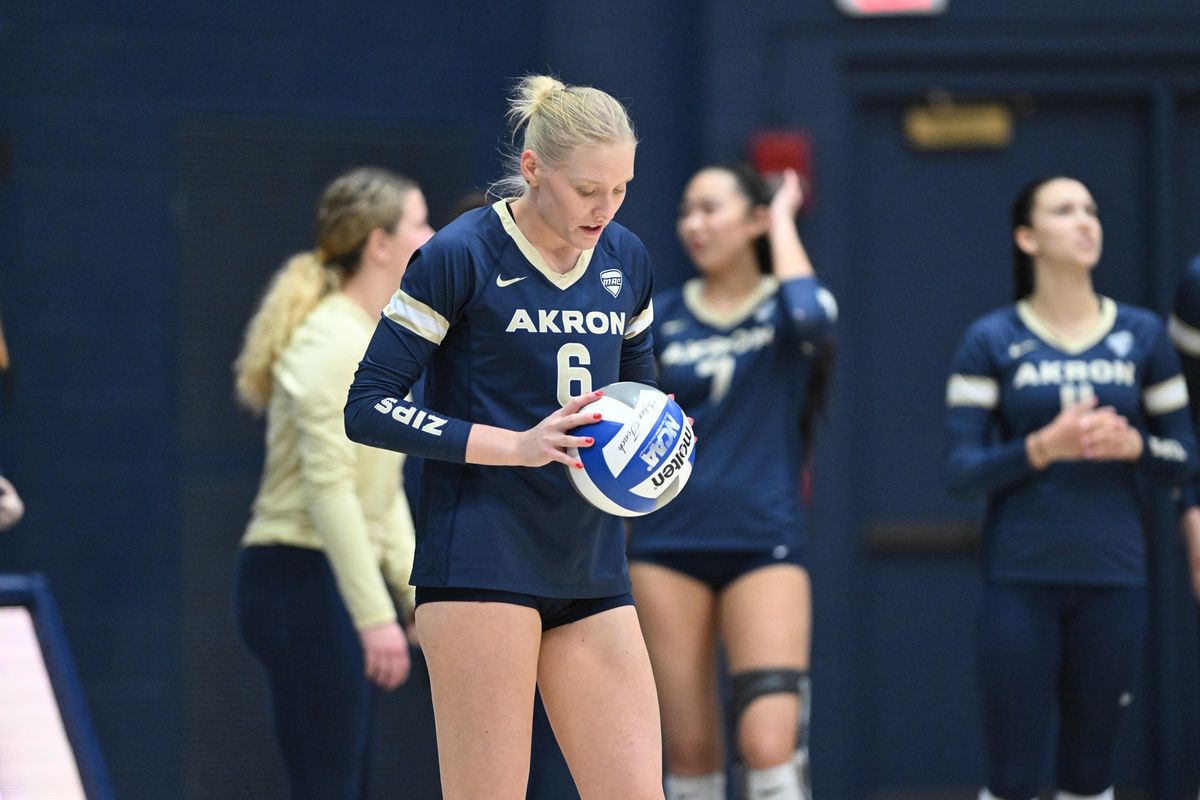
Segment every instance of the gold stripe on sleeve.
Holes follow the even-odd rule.
[[[1173,344],[1186,355],[1193,357],[1200,357],[1200,330],[1185,323],[1172,313],[1168,321],[1168,328],[1169,336]]]
[[[436,345],[440,345],[449,330],[449,322],[431,307],[416,300],[399,289],[384,310],[384,315],[390,320]]]
[[[633,338],[639,335],[651,326],[654,318],[653,301],[651,300],[645,309],[632,320],[627,327],[624,336],[625,339]]]
[[[1187,406],[1189,400],[1185,378],[1179,374],[1167,380],[1146,388],[1143,393],[1143,403],[1148,413],[1157,416],[1172,412]]]
[[[951,407],[977,407],[987,409],[993,409],[998,405],[999,389],[996,380],[982,376],[978,376],[955,374],[948,379],[946,394],[946,404]]]

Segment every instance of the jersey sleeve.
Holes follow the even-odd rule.
[[[1168,326],[1169,335],[1172,343],[1178,351],[1192,402],[1200,401],[1200,255],[1189,266],[1179,284]]]
[[[838,308],[833,294],[814,277],[801,277],[782,282],[779,287],[779,296],[784,312],[783,317],[793,334],[805,340],[817,339],[827,332],[837,320]]]
[[[1169,319],[1168,329],[1170,338],[1179,355],[1183,374],[1187,384],[1193,427],[1200,416],[1200,256],[1197,256],[1190,264],[1179,284],[1173,309]],[[1183,485],[1180,503],[1181,509],[1200,505],[1200,481],[1193,480]]]
[[[974,325],[960,344],[954,359],[946,390],[947,457],[946,461],[947,479],[950,490],[957,495],[988,495],[996,493],[1029,476],[1033,470],[1026,453],[1024,439],[1020,437],[1006,441],[1001,439],[997,425],[1000,390],[998,373],[988,348],[985,332]]]
[[[653,291],[653,272],[649,257],[644,248],[640,247],[643,260],[642,268],[645,276],[643,283],[637,312],[626,329],[621,350],[620,379],[624,381],[633,381],[657,387],[657,370],[655,362],[651,329],[654,318]]]
[[[366,519],[356,490],[358,469],[355,447],[345,434],[341,410],[354,354],[343,352],[336,332],[325,332],[327,336],[308,336],[292,343],[276,367],[276,390],[288,394],[297,429],[301,478],[313,527],[324,548],[341,595],[357,629],[363,629],[395,620],[395,611],[370,540]]]
[[[345,430],[353,441],[432,459],[464,463],[471,422],[446,416],[406,398],[433,354],[472,299],[474,288],[471,255],[464,247],[440,246],[436,238],[415,254],[400,287],[386,307],[351,384],[345,406]]]
[[[1156,320],[1156,333],[1146,368],[1146,373],[1142,391],[1142,403],[1146,417],[1148,430],[1143,431],[1144,446],[1140,464],[1155,480],[1170,484],[1181,483],[1194,473],[1198,465],[1194,431],[1189,406],[1188,386],[1182,373],[1178,356],[1173,348],[1165,327]]]

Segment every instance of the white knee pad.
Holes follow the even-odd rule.
[[[803,800],[812,800],[812,785],[808,749],[806,744],[795,751],[792,762],[797,774]]]
[[[668,774],[666,778],[666,800],[726,800],[726,782],[724,772],[715,772],[704,775],[696,776],[683,776]]]
[[[746,800],[811,800],[803,791],[798,771],[794,762],[790,761],[774,767],[763,769],[746,769]]]
[[[1114,789],[1111,787],[1100,794],[1085,796],[1062,791],[1058,791],[1055,795],[1055,800],[1114,800]]]

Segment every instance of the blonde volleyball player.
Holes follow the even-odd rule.
[[[417,587],[416,623],[431,678],[443,792],[446,800],[521,800],[526,794],[535,685],[541,691],[546,711],[583,800],[642,800],[662,798],[660,728],[652,674],[630,595],[622,521],[591,506],[572,488],[563,467],[580,468],[564,449],[592,443],[566,432],[595,417],[579,410],[600,396],[596,389],[621,379],[653,383],[651,267],[645,247],[613,219],[634,176],[636,139],[625,109],[614,98],[595,88],[566,85],[546,75],[522,79],[509,104],[515,133],[524,143],[495,205],[466,212],[419,250],[379,324],[355,377],[346,408],[346,429],[354,440],[424,457],[413,582]],[[420,406],[403,399],[424,372],[425,400]]]

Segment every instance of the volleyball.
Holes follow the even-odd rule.
[[[571,435],[594,437],[594,445],[582,448],[569,448],[568,453],[583,465],[583,469],[569,468],[568,473],[573,486],[592,505],[611,514],[628,517],[644,515],[664,506],[676,497],[687,483],[695,457],[695,436],[687,417],[676,402],[658,389],[635,382],[618,382],[603,387],[604,396],[583,408],[584,412],[601,413],[602,420],[570,430]]]

